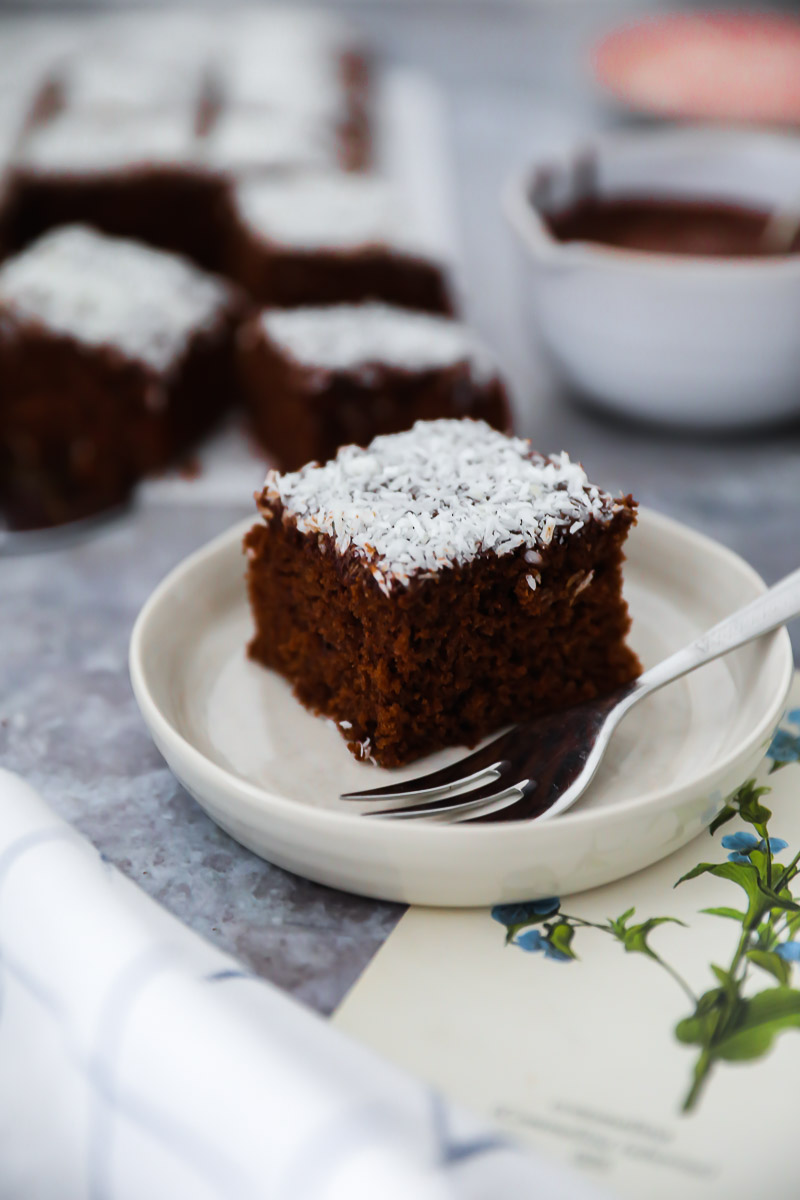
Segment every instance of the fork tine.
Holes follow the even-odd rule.
[[[495,781],[481,788],[467,793],[444,797],[421,803],[393,809],[389,808],[365,813],[369,817],[410,819],[438,814],[466,812],[476,809],[483,809],[492,802],[507,798],[509,804],[522,798],[532,785],[530,780],[524,779],[510,785],[497,787]]]
[[[503,746],[509,735],[503,734],[484,747],[450,766],[407,781],[378,788],[342,794],[340,799],[359,801],[401,799],[455,791],[485,776],[487,782],[501,778],[508,765],[502,755]]]

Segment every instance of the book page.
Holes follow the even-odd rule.
[[[718,827],[651,868],[595,891],[486,910],[410,909],[333,1018],[343,1028],[514,1135],[585,1171],[612,1194],[632,1199],[749,1200],[767,1187],[798,1195],[796,1148],[792,1132],[800,1089],[800,856],[800,675],[795,681],[787,715],[757,775],[736,792]]]

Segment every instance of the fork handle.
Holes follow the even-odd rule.
[[[796,570],[754,600],[713,627],[685,647],[642,674],[637,681],[633,694],[638,699],[697,668],[755,639],[776,629],[800,614],[800,570]]]

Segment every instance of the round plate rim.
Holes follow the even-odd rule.
[[[169,593],[201,563],[226,550],[254,524],[252,516],[237,523],[180,561],[152,592],[142,607],[132,630],[129,649],[129,669],[134,695],[147,728],[158,744],[169,746],[171,754],[193,763],[201,776],[204,772],[222,793],[228,792],[267,813],[341,831],[351,830],[356,835],[365,833],[367,825],[371,834],[380,836],[380,828],[397,844],[422,838],[464,836],[464,832],[487,841],[505,839],[511,830],[518,837],[523,830],[535,830],[538,838],[564,825],[558,821],[510,821],[476,826],[428,822],[365,822],[363,814],[301,805],[295,800],[247,781],[212,760],[188,740],[164,714],[151,693],[143,663],[143,643],[148,624]],[[788,632],[784,627],[765,637],[783,647],[782,673],[772,701],[747,739],[693,780],[655,790],[597,809],[571,811],[568,818],[571,830],[601,828],[607,822],[648,807],[655,809],[689,788],[701,790],[714,777],[732,769],[736,761],[772,734],[779,721],[790,689],[794,670],[793,652]],[[760,575],[740,556],[717,541],[672,518],[641,505],[638,516],[656,530],[668,530],[734,566],[763,592],[767,587]]]

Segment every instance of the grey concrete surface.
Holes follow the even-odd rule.
[[[180,559],[249,511],[247,496],[239,509],[199,507],[141,508],[83,544],[38,557],[0,559],[0,763],[23,774],[124,871],[183,920],[322,1013],[332,1010],[392,928],[402,910],[337,893],[293,877],[245,852],[215,827],[171,777],[140,720],[128,682],[126,656],[129,633],[137,611],[155,584]],[[744,555],[770,581],[798,565],[800,553],[800,427],[734,439],[680,437],[608,420],[565,397],[551,377],[522,317],[516,252],[498,213],[498,188],[515,163],[623,119],[595,93],[582,68],[590,38],[622,9],[574,3],[558,5],[354,5],[360,20],[382,55],[427,69],[441,84],[449,115],[468,314],[496,350],[516,384],[521,429],[544,450],[569,449],[605,485],[631,490],[641,501],[703,530]]]

